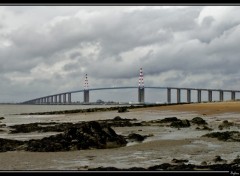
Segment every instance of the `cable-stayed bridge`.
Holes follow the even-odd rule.
[[[107,90],[111,90],[116,89],[114,90],[127,89],[136,89],[138,92],[138,103],[143,104],[145,103],[145,89],[162,89],[166,90],[167,102],[167,103],[171,104],[172,103],[171,98],[172,100],[172,90],[176,90],[176,99],[177,103],[181,103],[182,102],[181,91],[186,91],[187,104],[188,103],[192,103],[192,91],[196,91],[197,93],[197,101],[195,102],[201,103],[202,101],[202,92],[207,92],[208,102],[212,102],[213,100],[213,92],[219,92],[219,101],[224,101],[224,93],[228,92],[232,95],[231,96],[230,100],[235,101],[236,99],[236,94],[240,92],[240,90],[234,90],[212,89],[201,88],[171,87],[163,87],[159,86],[152,87],[148,86],[144,86],[142,67],[140,70],[139,81],[139,85],[137,86],[114,87],[90,88],[88,87],[88,83],[87,74],[86,77],[85,82],[84,89],[59,93],[40,97],[22,102],[22,104],[71,104],[72,102],[72,94],[77,93],[83,92],[83,102],[87,104],[88,103],[90,102],[90,92],[97,91]]]

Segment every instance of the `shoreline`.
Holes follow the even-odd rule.
[[[240,101],[227,101],[223,102],[213,102],[191,103],[186,103],[156,104],[147,104],[139,105],[117,106],[112,107],[96,108],[76,109],[70,110],[56,111],[36,112],[32,113],[28,113],[12,114],[15,115],[55,115],[66,114],[87,113],[97,112],[114,111],[118,111],[127,112],[128,109],[140,111],[147,110],[145,109],[154,110],[165,111],[172,110],[170,111],[191,112],[196,112],[203,115],[210,115],[226,113],[230,112],[233,113],[240,113]]]
[[[108,123],[117,119],[116,116],[121,116],[122,119],[131,119],[135,125],[126,126],[128,123],[122,126],[120,122],[116,127],[112,126],[113,130],[118,134],[125,136],[134,133],[149,137],[142,141],[129,145],[115,148],[78,150],[70,151],[48,152],[12,151],[0,152],[0,170],[82,170],[89,171],[93,170],[98,171],[102,170],[104,171],[115,170],[117,171],[144,170],[148,171],[153,170],[179,170],[194,169],[212,170],[222,168],[239,169],[240,159],[237,161],[239,154],[239,141],[223,141],[210,137],[203,137],[206,133],[219,132],[222,134],[227,131],[239,131],[240,128],[239,123],[238,116],[226,115],[226,113],[239,113],[240,102],[225,102],[215,103],[185,104],[170,106],[160,106],[128,109],[128,111],[120,113],[116,110],[110,112],[100,112],[81,114],[83,113],[75,113],[68,115],[61,116],[61,119],[70,122],[74,119],[78,119],[79,123],[88,121],[81,121],[82,116],[90,120],[89,117],[104,117],[108,119]],[[166,118],[174,120],[173,116],[185,123],[185,127],[177,126],[175,127],[171,126],[172,122],[164,124],[160,123]],[[198,116],[207,122],[207,128],[203,124],[193,124],[193,118]],[[56,115],[48,117],[48,125],[55,125],[51,120],[56,120]],[[226,125],[222,130],[218,128],[227,120]],[[45,134],[42,130],[33,134]],[[191,122],[190,126],[187,125],[187,118]],[[139,118],[143,126],[138,126]],[[66,123],[60,120],[56,124]],[[18,133],[23,136],[30,133]],[[39,127],[46,126],[41,122]],[[98,122],[104,122],[104,120],[99,119]],[[191,115],[192,111],[197,113]],[[215,161],[217,157],[220,161]],[[213,127],[213,131],[209,130]],[[183,114],[180,112],[187,112]]]

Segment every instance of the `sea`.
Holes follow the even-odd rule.
[[[0,107],[0,117],[4,117],[4,120],[2,120],[7,126],[10,125],[21,124],[38,122],[39,117],[40,118],[49,117],[49,116],[53,117],[54,115],[21,115],[23,113],[28,113],[47,112],[57,111],[70,110],[80,109],[97,108],[107,108],[111,107],[122,106],[120,105],[73,105],[34,105],[14,104],[1,104]],[[60,115],[55,115],[56,116],[62,116]]]
[[[194,125],[189,128],[176,129],[166,126],[165,127],[157,126],[137,126],[135,127],[118,127],[114,128],[116,133],[126,136],[132,132],[144,135],[153,134],[141,143],[130,143],[125,147],[109,149],[95,149],[61,152],[32,152],[20,151],[4,152],[0,153],[0,170],[87,170],[88,168],[105,167],[116,167],[120,168],[139,167],[147,167],[164,163],[171,163],[173,158],[189,160],[189,164],[199,164],[203,161],[212,162],[215,156],[221,154],[221,158],[231,161],[239,155],[239,142],[231,142],[231,144],[215,140],[206,140],[200,137],[210,131],[196,130]],[[49,122],[53,121],[60,122],[74,122],[90,120],[107,119],[113,118],[118,115],[124,118],[135,118],[140,121],[156,120],[174,116],[181,119],[191,119],[199,114],[192,112],[158,111],[153,111],[150,109],[142,111],[137,111],[131,110],[127,113],[119,113],[115,111],[98,112],[84,114],[84,113],[71,114],[43,115],[19,115],[23,113],[46,112],[79,109],[96,108],[103,108],[116,106],[120,105],[31,105],[11,104],[4,105],[0,105],[0,116],[5,118],[0,120],[0,124],[5,124],[8,126],[19,124],[39,122]],[[0,132],[0,138],[3,138],[19,140],[40,139],[46,136],[55,135],[55,132],[38,133],[36,132],[23,134],[25,133],[9,134],[9,128],[5,128],[3,132]],[[238,114],[227,114],[222,115],[205,117],[208,123],[217,124],[226,118],[233,119],[239,119]],[[182,144],[172,146],[166,144],[172,141],[180,141]],[[188,144],[183,141],[190,141]],[[161,141],[156,143],[153,141]]]

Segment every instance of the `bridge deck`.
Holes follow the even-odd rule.
[[[240,90],[230,90],[214,89],[209,89],[203,88],[205,89],[197,88],[187,88],[171,87],[155,87],[147,86],[143,88],[152,89],[170,89],[191,90],[210,91],[217,91],[221,92],[219,91],[228,92],[240,92]],[[75,93],[84,92],[84,89],[80,89],[82,90],[78,90],[72,91],[64,92],[56,94],[45,96],[33,99],[23,102],[24,103],[25,103],[38,100],[44,98],[52,97],[61,95],[66,94],[70,94]],[[135,89],[140,88],[137,86],[128,86],[124,87],[109,87],[97,88],[87,89],[90,91],[107,90],[116,89]]]

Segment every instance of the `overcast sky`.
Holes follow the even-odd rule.
[[[170,86],[204,88],[239,89],[240,81],[240,6],[188,6],[184,7],[176,6],[93,6],[0,6],[0,102],[19,102],[43,96],[69,91],[83,89],[85,74],[88,74],[90,88],[120,86],[138,86],[139,68],[143,68],[145,86]],[[99,98],[95,92],[95,97],[91,96],[90,101]],[[100,99],[111,100],[111,96]],[[119,97],[125,97],[121,93]]]

